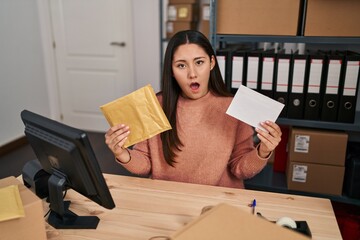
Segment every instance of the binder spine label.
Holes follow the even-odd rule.
[[[326,87],[326,94],[338,94],[339,84],[340,76],[341,64],[341,60],[330,60],[329,65],[328,75]]]
[[[216,56],[217,60],[220,70],[223,80],[224,82],[225,80],[225,73],[226,57],[224,56],[217,56],[217,58]]]
[[[273,82],[274,63],[274,58],[270,57],[265,57],[263,60],[263,69],[262,76],[261,89],[264,90],[272,90]]]
[[[248,68],[247,83],[247,87],[254,89],[257,89],[258,75],[259,57],[250,57],[249,55],[248,60]]]
[[[278,62],[278,73],[277,82],[276,87],[277,85],[276,91],[279,92],[288,92],[289,71],[290,63],[290,59],[279,59]]]
[[[243,79],[243,69],[244,57],[240,56],[233,56],[232,63],[233,64],[232,69],[232,80],[231,87],[234,88],[239,88],[242,83]]]
[[[306,64],[306,60],[304,59],[295,59],[294,64],[294,66],[293,79],[291,92],[294,93],[303,93],[304,88],[305,70]]]
[[[308,93],[320,93],[320,87],[322,71],[323,64],[323,60],[321,59],[312,59],[311,61],[311,65],[310,70],[311,70],[309,78]]]
[[[358,76],[359,73],[360,61],[348,61],[347,63],[346,74],[344,84],[344,88],[343,95],[346,96],[356,96],[356,92]]]

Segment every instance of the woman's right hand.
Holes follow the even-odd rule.
[[[130,134],[129,128],[130,127],[123,124],[119,124],[112,127],[106,132],[105,137],[105,142],[111,151],[112,151],[116,158],[122,162],[128,162],[129,160],[129,153],[123,147],[125,142]]]

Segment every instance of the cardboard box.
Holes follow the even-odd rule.
[[[242,34],[265,35],[288,35],[295,36],[298,32],[299,14],[301,10],[301,0],[274,0],[270,1],[266,0],[223,0],[217,2],[217,33],[222,34]]]
[[[196,240],[200,239],[213,240],[225,239],[227,240],[250,239],[262,239],[275,240],[279,239],[306,240],[308,238],[301,234],[286,228],[278,226],[276,224],[264,219],[253,215],[235,206],[223,203],[214,207],[183,227],[174,234],[172,235],[171,239],[176,240],[188,240],[192,239]]]
[[[195,30],[197,26],[196,27],[197,23],[196,22],[192,22],[174,21],[168,21],[166,24],[166,36],[167,38],[171,38],[176,32],[184,30]]]
[[[343,0],[339,1],[333,0],[308,0],[307,7],[305,27],[304,36],[335,36],[356,37],[360,37],[360,29],[359,25],[360,19],[360,0]]]
[[[167,20],[170,21],[198,21],[199,15],[198,8],[196,4],[169,4],[167,10]]]
[[[27,188],[18,180],[14,177],[8,177],[0,180],[0,188],[12,185],[18,185],[21,198],[25,213],[25,217],[6,221],[0,222],[0,238],[3,239],[20,240],[27,239],[46,240],[45,224],[42,200]]]
[[[314,129],[298,128],[293,127],[290,131],[289,141],[288,156],[288,161],[293,162],[312,163],[339,166],[344,166],[345,164],[347,143],[348,139],[348,135],[346,133],[339,131],[334,131]]]
[[[208,4],[203,4],[201,7],[200,13],[199,30],[201,32],[207,37],[210,38],[210,5]]]
[[[336,195],[342,195],[343,179],[344,179],[345,167],[341,166],[332,166],[328,165],[318,164],[299,162],[290,162],[288,166],[287,173],[287,185],[289,190],[293,190],[300,191]]]

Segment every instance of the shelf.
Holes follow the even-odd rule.
[[[293,43],[316,44],[322,44],[347,45],[351,45],[350,48],[357,48],[360,44],[360,37],[325,37],[297,36],[254,35],[234,34],[217,34],[216,24],[217,20],[217,0],[210,0],[210,40],[215,52],[218,46],[229,44],[244,43],[275,42],[273,43]],[[304,192],[288,190],[285,173],[274,172],[271,164],[268,164],[263,171],[258,174],[253,178],[245,181],[245,188],[255,190],[275,192],[327,198],[333,201],[346,203],[360,206],[360,199],[354,199],[344,196],[338,196],[321,194]],[[349,141],[360,142],[360,111],[357,111],[355,115],[355,123],[328,122],[313,120],[279,118],[277,121],[278,124],[283,125],[314,128],[320,129],[341,130],[349,132]],[[360,96],[360,88],[358,91],[358,96]]]
[[[283,125],[289,125],[301,127],[306,127],[323,129],[340,130],[352,132],[360,132],[360,112],[356,112],[355,118],[355,122],[353,123],[328,122],[321,121],[315,120],[293,119],[285,118],[279,118],[277,121],[278,124]]]
[[[214,41],[218,42],[229,42],[227,43],[236,42],[268,42],[291,43],[309,43],[316,44],[314,43],[325,44],[360,44],[360,38],[356,37],[317,37],[295,36],[283,36],[261,35],[244,35],[236,34],[232,35],[222,34],[216,34]]]
[[[300,195],[305,196],[309,196],[329,199],[333,201],[345,203],[360,206],[360,199],[355,199],[344,196],[329,195],[316,193],[312,193],[299,191],[289,190],[287,188],[286,178],[285,173],[273,171],[272,164],[268,164],[261,172],[254,177],[245,181],[245,188],[248,189],[253,190],[266,191],[280,193]]]

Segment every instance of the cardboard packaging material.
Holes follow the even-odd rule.
[[[224,239],[228,240],[249,239],[259,239],[276,240],[281,239],[304,240],[308,238],[301,234],[277,225],[273,223],[244,211],[238,207],[223,203],[214,207],[183,227],[171,236],[171,240],[187,240],[198,239],[215,240]]]
[[[339,1],[333,0],[334,1],[324,0],[308,0],[307,4],[306,19],[304,35],[307,36],[323,36],[358,37],[360,36],[360,29],[359,25],[360,19],[360,1],[356,0],[343,0]]]
[[[348,137],[346,133],[339,131],[334,131],[314,129],[298,128],[293,127],[290,131],[289,145],[288,154],[288,160],[291,162],[295,162],[310,163],[331,165],[338,166],[344,166],[345,164],[346,152]]]
[[[338,195],[342,195],[342,191],[345,169],[345,167],[341,166],[332,166],[328,165],[318,164],[299,162],[290,162],[288,166],[287,173],[287,181],[288,189],[291,190],[318,193],[325,194]]]
[[[198,12],[198,8],[196,4],[171,4],[173,5],[168,5],[167,13],[167,17],[168,21],[187,21],[189,22],[194,21],[198,21],[198,16],[199,16]]]
[[[8,177],[0,180],[0,188],[13,185],[18,185],[20,195],[23,206],[25,213],[25,217],[10,220],[6,221],[0,222],[0,238],[3,239],[20,240],[27,239],[46,240],[45,224],[44,217],[44,213],[43,209],[42,200],[38,198],[35,194],[28,189],[18,180],[14,177]]]
[[[266,0],[223,0],[217,2],[217,33],[222,34],[243,34],[266,35],[288,35],[295,36],[298,32],[299,19],[301,8],[301,0],[294,0],[290,1],[286,0],[274,0],[270,1]]]
[[[100,106],[100,108],[111,127],[112,126],[122,123],[130,127],[131,132],[123,147],[128,147],[152,137],[160,133],[171,129],[171,126],[157,98],[153,89],[150,84],[149,84],[127,95]]]
[[[192,22],[174,21],[168,21],[166,24],[166,36],[167,38],[171,38],[176,32],[184,30],[196,30],[197,24],[196,22]]]

